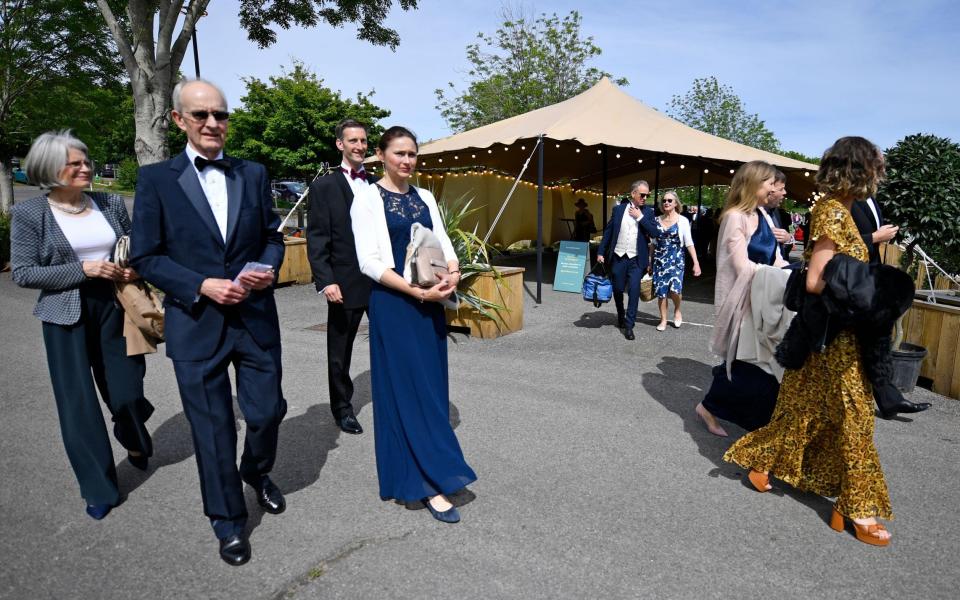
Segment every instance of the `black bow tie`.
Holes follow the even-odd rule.
[[[194,164],[198,170],[202,172],[208,166],[216,168],[225,171],[231,169],[231,162],[225,158],[210,160],[198,155],[194,160]]]

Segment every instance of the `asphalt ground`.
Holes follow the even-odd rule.
[[[595,309],[577,296],[543,287],[543,303],[535,304],[532,268],[527,273],[523,330],[492,341],[450,336],[451,417],[467,458],[480,479],[457,498],[464,521],[452,526],[433,520],[425,509],[379,500],[374,457],[368,345],[364,325],[354,353],[355,403],[366,434],[342,435],[332,422],[327,399],[324,333],[310,327],[326,322],[326,308],[310,285],[278,289],[284,356],[284,391],[289,404],[273,478],[286,494],[289,509],[281,515],[264,514],[246,489],[253,560],[238,569],[221,563],[212,531],[203,515],[189,426],[183,414],[170,361],[162,353],[148,357],[146,393],[157,409],[149,423],[157,452],[145,474],[129,465],[119,444],[114,444],[121,485],[129,499],[101,522],[88,518],[62,447],[38,321],[30,315],[37,292],[16,288],[8,273],[0,275],[0,364],[2,411],[0,426],[0,597],[7,598],[502,598],[954,598],[960,583],[960,523],[953,512],[960,497],[960,403],[918,388],[909,398],[934,403],[930,411],[892,421],[876,420],[876,440],[896,513],[891,547],[873,548],[828,528],[830,501],[774,482],[774,492],[760,495],[744,486],[742,470],[721,460],[722,452],[743,432],[728,423],[729,439],[708,434],[692,412],[710,382],[711,280],[688,281],[683,328],[655,332],[654,303],[642,304],[636,342],[626,341],[616,328],[613,306]]]

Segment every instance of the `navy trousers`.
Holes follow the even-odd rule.
[[[104,280],[90,280],[81,286],[81,317],[75,325],[60,325],[44,322],[42,327],[47,359],[65,450],[80,486],[81,494],[88,504],[118,505],[121,499],[111,444],[101,411],[97,390],[111,413],[114,423],[114,435],[124,448],[147,455],[152,455],[152,442],[145,423],[155,409],[143,396],[144,356],[127,356],[123,328],[123,312],[115,305],[113,284]]]
[[[631,258],[614,254],[612,258],[611,277],[613,288],[613,296],[617,312],[619,318],[624,320],[626,329],[633,329],[635,323],[640,296],[640,282],[645,272],[645,265],[641,266],[639,256]],[[628,298],[625,311],[623,297],[625,291]]]
[[[265,350],[258,346],[238,318],[228,318],[220,345],[212,358],[198,361],[173,361],[185,414],[191,426],[204,508],[218,538],[222,539],[243,533],[247,516],[242,481],[255,485],[271,470],[275,460],[279,427],[286,412],[286,404],[281,392],[281,346]],[[236,376],[237,402],[246,422],[246,434],[239,469],[236,460],[237,434],[228,368],[234,365]]]

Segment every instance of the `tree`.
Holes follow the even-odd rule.
[[[467,130],[563,101],[584,91],[609,74],[593,67],[587,67],[586,63],[603,52],[590,37],[582,38],[581,29],[582,18],[576,10],[561,19],[555,13],[550,16],[543,14],[531,21],[528,17],[516,18],[505,10],[502,15],[504,22],[493,35],[478,34],[479,42],[466,46],[467,59],[471,64],[467,88],[458,93],[453,82],[448,83],[448,90],[436,89],[437,107],[453,132]],[[627,80],[620,77],[615,83],[626,86]]]
[[[912,257],[912,249],[918,245],[943,268],[953,274],[960,273],[960,221],[953,217],[960,212],[960,145],[946,138],[917,134],[906,137],[886,152],[886,178],[878,193],[878,199],[884,211],[885,221],[900,226],[900,236],[907,241],[907,256]]]
[[[356,95],[355,100],[342,98],[341,94],[323,86],[323,81],[299,62],[295,62],[292,72],[269,78],[269,84],[255,78],[246,78],[247,93],[243,98],[243,108],[235,110],[231,117],[228,143],[231,154],[264,163],[273,176],[301,179],[316,173],[322,162],[340,164],[341,156],[334,143],[334,130],[337,123],[345,117],[354,118],[368,125],[368,134],[373,142],[384,129],[375,123],[391,114],[369,101],[374,92]]]
[[[98,23],[96,10],[83,0],[0,0],[0,212],[7,212],[12,204],[12,184],[10,178],[10,161],[13,156],[24,153],[35,136],[63,119],[69,111],[81,109],[96,88],[108,88],[117,83],[122,71],[112,58],[115,51],[105,28],[89,25]],[[104,115],[80,114],[81,118],[104,118]]]
[[[776,152],[783,156],[797,160],[813,164],[820,164],[822,158],[818,157],[808,156],[800,152],[796,151],[783,151],[781,150]]]
[[[170,126],[171,93],[189,41],[198,21],[204,14],[210,0],[95,0],[115,41],[132,86],[136,135],[134,145],[140,165],[157,162],[168,158],[167,134]],[[262,48],[276,42],[276,33],[271,27],[276,26],[286,29],[293,25],[311,27],[324,22],[336,28],[350,22],[359,24],[358,38],[379,45],[386,45],[393,49],[400,42],[397,32],[382,25],[395,0],[241,0],[239,11],[240,20],[250,39]],[[418,0],[396,0],[403,10],[416,9]],[[179,32],[175,30],[182,13],[183,19]]]
[[[720,84],[716,78],[712,76],[707,78],[695,79],[690,90],[682,96],[674,95],[666,111],[668,115],[698,130],[756,148],[773,152],[779,151],[779,141],[757,114],[748,114],[743,103],[730,86]]]

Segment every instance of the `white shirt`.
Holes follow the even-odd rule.
[[[340,171],[341,176],[344,177],[355,195],[368,183],[363,179],[359,178],[353,179],[349,172],[352,168],[348,162],[344,160],[341,165],[341,169],[345,169],[347,172]],[[358,172],[364,173],[366,172],[362,164]]]
[[[116,234],[103,215],[96,203],[88,199],[91,211],[82,216],[71,216],[53,208],[52,212],[57,223],[80,261],[105,260],[109,259],[117,240]]]
[[[872,197],[867,199],[867,203],[874,218],[876,225],[877,229],[881,228],[880,219],[878,213],[876,209],[875,202]]]
[[[195,158],[201,155],[188,143],[186,152],[191,164],[198,176],[200,183],[221,233],[223,242],[227,240],[228,199],[225,176],[222,170],[208,165],[203,171],[196,169]],[[224,158],[222,151],[217,155],[216,159]]]
[[[614,249],[614,254],[621,257],[625,255],[629,258],[634,258],[637,254],[637,237],[639,233],[639,221],[643,218],[642,211],[640,219],[635,219],[629,215],[629,210],[630,206],[628,205],[624,212],[621,223],[618,239]]]

